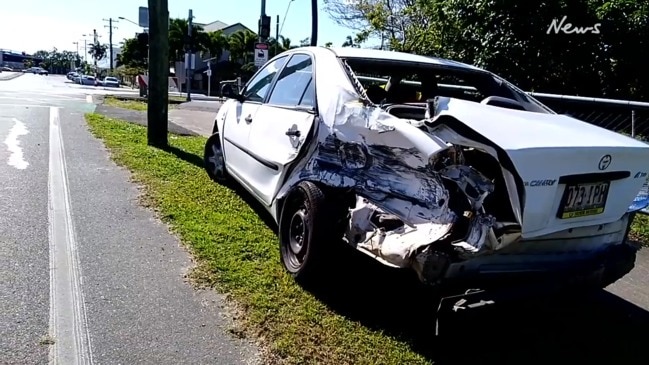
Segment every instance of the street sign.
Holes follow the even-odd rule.
[[[212,76],[212,70],[210,69],[209,68],[206,72],[207,76],[210,77]]]
[[[139,7],[138,18],[138,22],[139,26],[145,28],[149,28],[149,15],[148,8],[146,7],[141,7],[143,6]]]
[[[269,57],[269,47],[267,43],[255,43],[255,47],[254,54],[255,52],[254,62],[255,66],[260,67],[262,66],[268,61]]]

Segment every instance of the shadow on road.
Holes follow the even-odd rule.
[[[425,290],[410,271],[401,271],[385,267],[349,248],[348,253],[340,256],[334,271],[321,283],[309,290],[333,310],[370,328],[383,331],[391,336],[408,343],[412,349],[438,364],[547,364],[554,363],[587,364],[595,363],[646,364],[647,360],[644,350],[649,322],[649,312],[604,290],[600,290],[580,296],[558,296],[524,300],[499,304],[472,314],[468,312],[454,315],[445,322],[445,336],[434,338],[434,317],[436,309],[433,293]]]

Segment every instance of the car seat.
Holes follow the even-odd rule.
[[[376,104],[381,104],[386,97],[387,97],[387,92],[381,86],[377,85],[372,85],[367,88],[366,93],[367,96],[370,100],[371,101]]]

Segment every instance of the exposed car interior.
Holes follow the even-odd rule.
[[[379,105],[392,114],[400,118],[422,120],[425,116],[425,104],[427,100],[433,99],[437,96],[451,97],[503,108],[543,113],[554,113],[552,110],[513,87],[504,80],[498,78],[489,72],[452,66],[399,62],[388,60],[347,58],[343,59],[349,66],[363,87],[368,99],[374,104]]]

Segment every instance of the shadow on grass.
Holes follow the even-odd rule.
[[[648,363],[645,349],[649,324],[649,312],[623,299],[604,290],[578,295],[551,296],[498,304],[473,313],[467,312],[454,315],[446,322],[447,330],[442,338],[435,338],[436,295],[419,283],[412,271],[391,269],[341,243],[337,248],[336,262],[331,265],[332,270],[319,282],[306,288],[332,310],[371,329],[378,330],[409,344],[412,350],[438,364],[447,365],[474,364],[496,364],[503,365],[564,363],[573,364],[589,364],[594,363],[639,365]],[[231,189],[257,212],[267,226],[277,233],[277,227],[268,213],[252,196],[236,183],[230,183],[226,186]],[[168,150],[187,162],[203,168],[203,158],[171,146]]]
[[[172,154],[184,161],[196,166],[200,168],[204,168],[205,166],[203,157],[197,155],[186,151],[181,149],[174,146],[169,145],[161,148],[164,151]]]
[[[277,234],[277,227],[272,217],[262,205],[240,185],[230,179],[224,186],[228,188],[234,192],[256,212],[267,227]],[[204,158],[193,153],[188,152],[174,146],[170,145],[160,148],[166,152],[173,154],[182,160],[203,169],[205,168]]]

